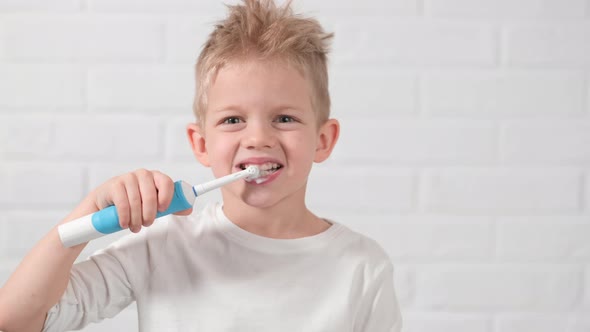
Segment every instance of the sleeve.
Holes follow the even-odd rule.
[[[154,269],[150,252],[158,249],[167,233],[160,227],[151,227],[150,229],[138,234],[130,234],[120,239],[106,248],[90,256],[88,260],[75,264],[72,268],[68,285],[61,299],[48,312],[43,331],[63,331],[80,329],[92,322],[98,322],[106,318],[112,318],[132,303],[143,289],[146,277]]]
[[[402,318],[400,309],[394,289],[393,270],[393,266],[389,260],[380,270],[376,275],[374,281],[368,288],[362,300],[359,316],[355,321],[356,322],[354,332],[400,332],[402,327]]]
[[[121,263],[113,256],[105,252],[101,252],[91,256],[88,260],[75,264],[72,269],[68,285],[60,301],[49,310],[44,326],[43,331],[64,331],[81,329],[90,323],[113,317],[125,308],[134,300],[132,289]]]

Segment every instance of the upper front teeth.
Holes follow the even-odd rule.
[[[254,165],[256,166],[262,171],[275,170],[281,167],[280,164],[268,162],[270,163],[266,163],[259,165]],[[251,165],[252,164],[242,164],[242,169],[246,169],[247,167]]]

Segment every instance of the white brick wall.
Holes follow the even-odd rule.
[[[587,112],[585,101],[587,96],[586,75],[580,71],[540,70],[494,68],[487,70],[446,69],[439,71],[431,71],[424,74],[422,90],[424,110],[433,116],[501,117],[505,118],[526,116],[533,117],[544,115],[556,117],[566,117],[570,115],[581,115]]]
[[[578,304],[582,285],[582,269],[578,266],[566,264],[542,264],[536,265],[526,264],[473,264],[465,265],[436,263],[417,267],[416,296],[416,308],[426,310],[470,311],[535,312],[567,312],[576,308]]]
[[[3,32],[4,48],[4,57],[9,61],[54,62],[77,62],[81,61],[98,62],[155,62],[162,58],[164,35],[164,25],[161,20],[153,19],[122,17],[107,17],[91,15],[14,15],[4,18],[1,24]]]
[[[0,53],[0,61],[6,61],[0,64],[0,89],[1,93],[0,104],[3,113],[24,114],[19,111],[28,111],[55,112],[62,111],[79,112],[84,109],[86,88],[85,84],[86,68],[72,64],[63,65],[49,64],[32,64],[10,63]],[[4,42],[0,40],[0,51],[5,52],[1,46]]]
[[[554,24],[528,23],[508,25],[504,28],[505,40],[505,61],[509,64],[515,66],[553,66],[574,67],[590,65],[590,45],[588,41],[590,37],[590,25],[587,20],[581,21],[572,20],[558,25]]]
[[[421,332],[426,331],[449,332],[486,332],[490,331],[491,323],[491,318],[487,316],[479,314],[443,313],[420,313],[412,312],[404,315],[404,332]]]
[[[365,1],[295,0],[295,8],[317,15],[327,29],[336,33],[330,67],[333,115],[342,121],[342,136],[331,160],[317,167],[311,174],[308,205],[321,215],[339,221],[378,240],[396,263],[395,284],[405,317],[405,332],[547,332],[552,331],[585,332],[590,330],[590,88],[590,0],[369,0]],[[209,170],[198,165],[191,154],[183,127],[192,119],[193,63],[214,22],[222,17],[225,8],[220,1],[196,0],[53,0],[0,0],[0,243],[0,283],[4,282],[28,249],[92,188],[114,175],[140,168],[160,169],[174,177],[196,183],[212,177]],[[133,305],[116,319],[88,327],[84,331],[137,330]],[[84,251],[85,256],[121,235],[114,235],[94,242]],[[216,192],[198,202],[199,206],[220,197]]]
[[[153,111],[158,114],[163,114],[174,112],[190,113],[194,88],[192,66],[182,65],[157,64],[145,66],[135,65],[107,65],[91,67],[88,72],[88,106],[91,111],[104,112],[113,111],[118,113],[123,112],[138,112],[143,114],[147,111]]]
[[[587,331],[590,327],[590,321],[586,315],[556,314],[526,314],[524,315],[502,315],[498,320],[498,331],[505,332],[536,331],[542,332],[561,331]]]
[[[586,6],[586,0],[522,0],[518,1],[504,0],[447,0],[443,1],[435,0],[424,0],[426,4],[427,13],[435,17],[455,18],[484,20],[493,19],[512,19],[516,20],[539,19],[577,19],[584,18]]]
[[[498,239],[497,248],[499,257],[503,260],[516,262],[524,260],[546,262],[588,262],[590,258],[590,243],[587,239],[587,235],[590,234],[590,225],[585,217],[538,217],[533,224],[528,217],[508,217],[500,218],[498,225]],[[534,236],[530,236],[531,229],[535,228]]]
[[[590,163],[590,123],[589,119],[572,119],[534,120],[530,119],[526,121],[516,120],[505,123],[501,137],[502,160],[507,163],[514,164],[527,164],[532,165],[536,163],[553,164],[565,166],[578,163]]]

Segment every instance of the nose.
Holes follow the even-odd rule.
[[[247,127],[242,140],[242,146],[247,149],[255,150],[264,149],[270,149],[276,146],[277,139],[274,131],[272,126],[266,124],[261,121],[250,121],[247,123]]]

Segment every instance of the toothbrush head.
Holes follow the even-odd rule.
[[[260,169],[256,166],[249,166],[245,171],[250,175],[245,179],[248,180],[252,180],[257,179],[260,175]]]

